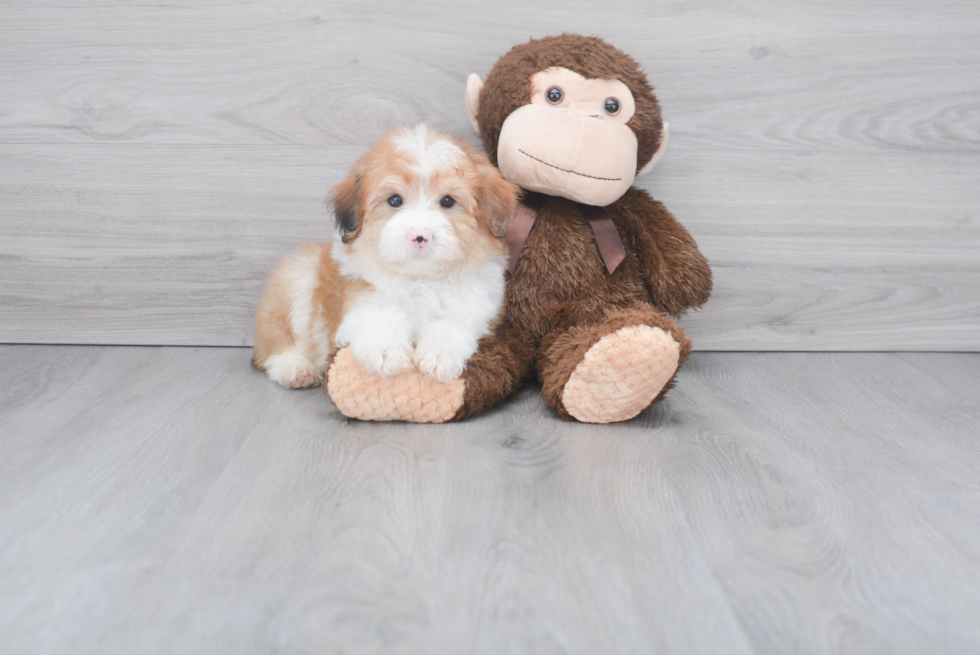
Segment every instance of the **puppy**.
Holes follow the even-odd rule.
[[[258,310],[253,363],[285,388],[300,388],[320,384],[336,349],[346,346],[365,370],[380,376],[394,376],[415,366],[425,375],[442,382],[458,378],[482,337],[490,331],[502,314],[506,252],[504,229],[517,207],[519,189],[505,180],[489,160],[458,139],[423,125],[389,131],[353,167],[348,177],[332,190],[338,236],[330,244],[306,244],[272,269]]]

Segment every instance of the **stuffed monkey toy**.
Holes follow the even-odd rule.
[[[333,401],[344,415],[360,419],[435,422],[464,419],[495,405],[515,391],[525,378],[536,375],[546,401],[561,417],[595,424],[629,420],[662,399],[691,350],[691,342],[670,317],[706,302],[712,287],[711,270],[687,229],[645,191],[632,186],[635,177],[648,171],[662,154],[669,134],[650,84],[634,59],[598,38],[565,34],[519,44],[498,60],[483,84],[475,73],[468,78],[465,97],[469,115],[489,157],[507,179],[525,190],[522,202],[506,233],[511,256],[504,320],[482,343],[458,381],[437,384],[414,371],[384,380],[367,374],[341,349],[329,368],[327,387]]]

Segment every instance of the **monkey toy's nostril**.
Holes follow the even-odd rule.
[[[416,242],[421,243],[425,241],[424,237],[422,235],[418,235],[415,239]]]

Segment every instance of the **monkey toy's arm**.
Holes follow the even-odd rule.
[[[452,419],[458,421],[479,413],[495,405],[513,393],[528,375],[534,359],[535,349],[535,339],[504,319],[503,323],[481,340],[478,350],[469,361],[461,377],[465,384],[464,402]]]
[[[497,404],[516,390],[529,372],[535,355],[535,339],[518,328],[511,327],[505,319],[493,332],[482,339],[477,352],[473,355],[459,380],[443,383],[428,379],[416,370],[385,378],[365,372],[347,348],[340,349],[329,366],[325,385],[332,400],[343,415],[360,420],[401,420],[415,422],[436,423],[467,418]]]
[[[619,228],[624,241],[629,240],[638,257],[645,281],[655,305],[672,315],[679,315],[706,302],[712,290],[712,274],[707,262],[689,233],[660,202],[656,201],[645,191],[633,187],[615,205],[611,214],[615,221],[625,223]]]

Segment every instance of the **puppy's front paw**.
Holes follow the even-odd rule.
[[[420,371],[427,376],[439,382],[448,382],[458,378],[465,367],[468,357],[465,353],[455,352],[450,348],[433,341],[424,341],[417,346],[414,355],[414,360]]]
[[[352,353],[365,371],[384,377],[393,376],[408,370],[412,368],[411,348],[409,344],[394,342],[378,344],[358,344],[352,341],[351,346]]]

